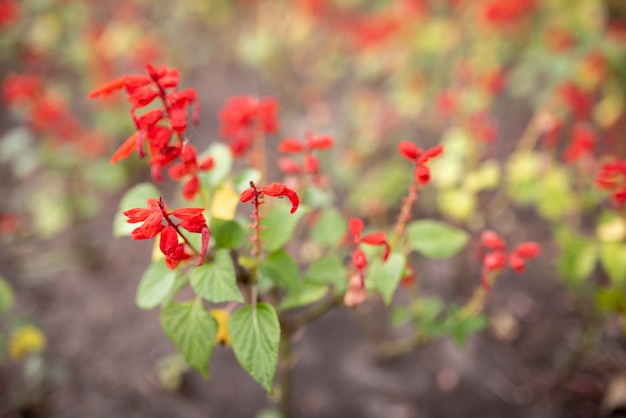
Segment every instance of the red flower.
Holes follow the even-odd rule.
[[[371,245],[381,245],[385,247],[385,250],[383,254],[383,261],[386,261],[390,252],[390,246],[386,240],[384,232],[371,233],[364,236],[361,236],[364,225],[362,220],[358,218],[351,218],[348,223],[348,228],[353,238],[354,251],[353,254],[353,264],[357,270],[362,271],[367,265],[367,260],[364,253],[358,246],[363,243]]]
[[[597,186],[601,189],[610,191],[612,194],[612,200],[614,205],[621,208],[626,202],[626,160],[621,161],[610,161],[603,164],[600,169],[595,181]]]
[[[182,161],[170,167],[168,174],[174,180],[181,180],[188,175],[189,177],[183,188],[183,195],[188,200],[193,200],[199,189],[199,179],[197,175],[198,171],[210,170],[214,164],[212,157],[205,158],[202,162],[198,163],[197,158],[197,152],[194,146],[184,141],[180,157]]]
[[[192,233],[201,233],[202,248],[198,254],[200,258],[199,265],[203,262],[207,251],[210,238],[210,232],[203,214],[204,208],[179,208],[169,213],[163,199],[148,199],[147,208],[135,208],[122,212],[128,218],[127,223],[135,223],[144,222],[141,226],[132,231],[131,238],[135,240],[152,239],[161,232],[159,247],[165,258],[167,266],[172,269],[176,268],[181,261],[192,257],[185,252],[185,244],[188,244],[185,237],[181,235],[178,228],[180,227]],[[179,222],[175,224],[171,217],[177,218]],[[179,236],[184,241],[179,243]]]
[[[281,141],[278,148],[280,152],[294,154],[303,154],[303,161],[301,165],[293,159],[282,159],[279,163],[279,167],[287,174],[295,174],[302,172],[309,174],[313,184],[320,185],[324,183],[323,179],[319,176],[320,166],[319,161],[315,155],[313,154],[314,150],[326,150],[330,148],[334,145],[334,140],[331,136],[325,135],[315,136],[307,134],[304,143],[295,138],[286,138]]]
[[[538,243],[532,242],[527,242],[519,244],[509,253],[507,253],[505,241],[496,233],[488,230],[483,232],[481,239],[481,245],[490,251],[483,258],[482,265],[481,282],[485,290],[490,290],[489,275],[490,273],[499,271],[505,268],[507,264],[517,273],[522,273],[525,268],[525,262],[539,255],[541,249]]]
[[[398,149],[403,156],[410,161],[416,164],[416,167],[414,175],[416,181],[423,185],[428,184],[430,179],[430,171],[426,165],[429,160],[439,155],[443,152],[443,146],[438,146],[430,148],[425,151],[416,146],[411,142],[407,141],[403,141],[399,143]]]
[[[581,122],[577,122],[571,130],[572,138],[572,142],[564,152],[564,158],[565,162],[570,163],[574,162],[586,156],[592,155],[594,146],[596,142],[596,137],[594,131],[585,123]]]
[[[275,133],[278,129],[277,116],[277,102],[272,98],[259,99],[251,96],[240,96],[228,99],[218,116],[221,126],[221,134],[230,141],[231,150],[235,156],[240,156],[246,153],[252,144],[256,135],[261,134]]]
[[[572,83],[565,83],[558,88],[558,93],[561,99],[568,108],[576,120],[585,120],[589,118],[590,113],[592,106],[592,101],[579,87]]]
[[[275,182],[269,185],[259,189],[251,182],[251,187],[245,190],[241,193],[240,200],[243,203],[247,202],[255,198],[255,202],[262,198],[265,195],[276,197],[287,197],[290,201],[292,205],[290,213],[294,213],[297,209],[299,205],[299,198],[295,191],[294,191],[283,184]]]

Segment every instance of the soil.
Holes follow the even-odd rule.
[[[550,246],[523,276],[509,275],[498,282],[486,309],[494,322],[514,323],[514,331],[496,334],[493,327],[474,335],[464,347],[458,347],[449,339],[437,340],[392,361],[376,359],[373,342],[357,325],[365,318],[378,324],[389,313],[375,297],[356,311],[337,308],[306,327],[294,337],[293,416],[306,418],[383,417],[403,418],[436,417],[584,418],[600,416],[599,408],[606,383],[626,364],[624,342],[610,321],[593,336],[596,342],[587,356],[568,369],[568,362],[585,337],[579,301],[562,286],[551,263]],[[210,380],[203,380],[197,372],[186,372],[180,391],[167,391],[158,380],[157,362],[176,351],[160,328],[158,310],[144,311],[135,306],[135,290],[152,251],[148,243],[109,239],[114,210],[119,196],[109,196],[102,214],[84,225],[91,240],[83,245],[94,246],[102,258],[97,268],[77,264],[67,235],[45,242],[34,240],[18,245],[3,239],[0,244],[0,272],[16,288],[18,312],[35,320],[47,337],[45,382],[31,394],[30,402],[20,405],[20,396],[26,389],[19,365],[9,361],[0,372],[0,416],[65,418],[80,417],[216,417],[249,418],[276,402],[239,367],[230,348],[217,346],[210,368]],[[425,294],[465,298],[477,278],[455,268],[456,262],[419,262],[421,285]],[[511,240],[546,235],[542,225],[532,221],[519,230]],[[21,186],[2,172],[4,196],[10,196]],[[64,260],[45,267],[38,260],[47,255],[63,254]],[[218,81],[204,86],[214,92],[224,85]]]

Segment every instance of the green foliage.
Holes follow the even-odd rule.
[[[389,305],[403,274],[405,266],[405,257],[399,253],[392,253],[385,262],[378,260],[373,261],[369,267],[367,272],[365,281],[369,287],[378,291],[383,298],[385,304]]]
[[[236,357],[242,367],[269,393],[273,392],[272,384],[278,361],[278,348],[280,337],[280,325],[275,310],[270,304],[260,303],[255,308],[251,306],[244,306],[235,311],[231,316],[228,327],[229,332],[231,336],[233,349]]]
[[[564,227],[556,231],[556,240],[560,248],[560,254],[557,263],[558,270],[569,285],[576,287],[580,286],[584,280],[588,278],[594,269],[597,259],[597,249],[594,240],[577,233]]]
[[[168,268],[165,263],[164,259],[160,259],[153,262],[144,273],[139,285],[136,296],[136,302],[139,307],[143,309],[151,309],[164,302],[167,297],[170,293],[174,285],[178,273]]]
[[[161,313],[161,325],[168,337],[189,365],[200,372],[204,377],[208,378],[208,367],[216,342],[218,326],[215,320],[203,307],[201,299],[189,302],[181,303],[173,303],[164,307]]]
[[[467,233],[461,230],[452,227],[440,221],[430,220],[416,220],[407,226],[407,239],[409,248],[422,254],[427,257],[435,259],[443,259],[452,257],[460,251],[465,245],[469,237]]]
[[[292,238],[297,225],[302,217],[307,213],[307,209],[301,206],[294,214],[290,213],[291,206],[286,202],[278,202],[278,204],[271,206],[267,205],[265,216],[261,223],[264,228],[261,232],[261,238],[263,241],[263,248],[267,251],[271,253],[284,247]]]
[[[615,286],[623,284],[626,277],[626,244],[615,242],[610,242],[606,243],[602,243],[599,247],[599,256],[601,265]]]
[[[216,248],[220,248],[236,249],[245,241],[245,232],[238,221],[225,220],[214,217],[211,219],[210,228],[212,237],[215,241]]]
[[[14,293],[12,288],[5,278],[0,275],[0,312],[6,312],[12,309],[14,302]]]
[[[324,284],[332,284],[336,286],[340,286],[346,282],[347,270],[339,256],[335,255],[329,255],[311,263],[304,275],[304,278],[310,282]]]
[[[284,251],[280,250],[271,254],[263,260],[259,267],[259,271],[260,275],[259,280],[267,280],[283,289],[290,291],[299,287],[299,270],[297,265],[291,256]]]
[[[215,252],[215,256],[213,262],[206,262],[192,271],[190,283],[195,292],[206,300],[217,303],[228,301],[244,302],[243,297],[237,286],[235,269],[232,262],[229,250],[225,249],[220,249]]]
[[[312,228],[311,233],[312,239],[324,246],[333,248],[338,246],[345,235],[347,230],[346,221],[337,209],[332,208],[322,211],[322,212],[319,218]]]

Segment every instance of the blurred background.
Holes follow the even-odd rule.
[[[111,166],[109,156],[134,130],[127,103],[121,97],[89,102],[88,93],[101,84],[127,74],[143,73],[146,64],[167,65],[181,71],[181,87],[195,87],[201,104],[200,124],[186,132],[199,150],[222,139],[217,114],[227,98],[245,94],[278,99],[280,132],[267,140],[270,156],[282,138],[312,132],[333,134],[338,144],[324,164],[342,211],[361,216],[384,229],[392,224],[411,175],[398,161],[396,144],[407,139],[425,148],[443,142],[447,152],[432,165],[433,186],[421,194],[416,217],[437,217],[477,235],[483,228],[493,228],[514,243],[532,239],[545,245],[541,258],[521,277],[505,277],[494,290],[486,311],[490,324],[461,347],[444,338],[392,359],[376,359],[370,342],[390,331],[374,320],[374,336],[359,331],[359,320],[394,316],[376,300],[363,307],[366,316],[340,309],[329,313],[297,336],[294,376],[294,417],[452,417],[464,415],[527,417],[606,417],[626,408],[624,317],[625,252],[622,183],[596,184],[596,175],[606,164],[624,160],[626,69],[626,4],[621,0],[230,0],[158,2],[143,0],[0,0],[0,396],[0,417],[207,417],[276,417],[272,399],[242,370],[227,347],[216,348],[209,382],[188,371],[161,330],[157,311],[142,311],[134,305],[137,284],[150,259],[151,245],[111,237],[113,218],[124,190],[150,176],[144,161],[134,158]],[[474,241],[467,252],[446,263],[417,259],[421,291],[452,302],[468,299],[479,273]],[[280,181],[282,174],[275,166],[269,177]]]

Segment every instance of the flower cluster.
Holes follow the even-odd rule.
[[[430,180],[430,171],[426,164],[430,159],[440,155],[443,151],[443,146],[438,146],[430,148],[424,151],[409,141],[400,141],[398,148],[400,153],[408,160],[416,164],[415,172],[414,173],[415,179],[419,184],[424,185],[428,184]]]
[[[481,282],[484,290],[490,290],[491,286],[489,279],[491,273],[500,271],[508,264],[511,269],[518,273],[522,273],[525,268],[525,262],[539,255],[541,249],[538,243],[532,242],[526,242],[519,244],[511,251],[507,253],[505,241],[497,234],[493,231],[488,230],[483,232],[481,239],[481,245],[489,252],[483,257],[482,264]]]
[[[261,134],[270,134],[278,131],[277,115],[278,105],[274,99],[270,98],[259,99],[251,96],[240,96],[228,99],[218,116],[221,126],[221,133],[228,141],[234,156],[239,157],[246,154],[254,142],[255,136]]]
[[[360,247],[361,244],[366,244],[380,246],[384,246],[383,261],[386,261],[390,252],[390,246],[386,239],[384,232],[380,232],[372,233],[362,236],[364,225],[363,221],[358,218],[351,218],[348,223],[348,228],[352,237],[353,246],[352,259],[352,265],[354,268],[354,272],[351,276],[347,291],[344,297],[344,304],[349,307],[353,307],[358,305],[364,301],[366,296],[364,278],[368,261],[364,252]]]
[[[159,199],[148,199],[147,208],[135,208],[124,211],[124,215],[129,218],[127,223],[135,223],[144,222],[141,226],[132,231],[131,238],[135,240],[152,239],[160,233],[160,239],[159,248],[164,255],[167,266],[171,269],[175,269],[181,261],[192,257],[185,250],[186,245],[192,249],[199,257],[199,266],[203,263],[207,250],[210,237],[210,232],[203,214],[204,208],[180,208],[169,212],[163,200]],[[202,238],[202,246],[200,252],[190,245],[185,236],[181,233],[179,227],[191,233],[200,233]],[[172,217],[179,219],[177,224],[173,222]]]
[[[188,174],[192,174],[189,183],[185,185],[185,198],[192,199],[198,189],[197,178],[195,174],[198,169],[209,169],[213,165],[207,161],[200,163],[196,161],[195,149],[187,144],[183,134],[187,128],[188,108],[193,106],[192,121],[197,124],[199,115],[199,105],[195,89],[178,90],[179,74],[177,70],[163,66],[155,67],[147,65],[147,75],[127,75],[107,83],[88,94],[90,98],[105,97],[118,90],[124,90],[131,105],[131,116],[137,131],[127,139],[111,158],[111,164],[128,157],[136,150],[141,159],[145,156],[144,144],[147,144],[153,178],[158,182],[163,182],[162,170],[181,157],[183,170],[176,168],[168,173],[175,179],[179,179]],[[136,111],[154,103],[158,99],[161,105],[140,115]]]
[[[29,126],[37,133],[45,137],[52,146],[59,147],[71,144],[80,155],[87,157],[102,155],[106,148],[106,137],[98,132],[85,129],[59,94],[44,87],[44,80],[37,74],[9,74],[3,82],[2,87],[3,99],[7,106],[23,114]]]
[[[595,181],[597,186],[601,189],[610,191],[612,194],[612,200],[615,206],[622,208],[626,202],[626,160],[621,161],[612,161],[604,163],[601,167]]]
[[[583,122],[578,122],[571,128],[572,141],[565,150],[563,156],[565,162],[571,163],[583,158],[583,157],[593,155],[593,152],[596,141],[596,137],[595,133],[587,123]]]
[[[301,141],[295,138],[284,138],[279,145],[279,151],[288,154],[303,154],[303,160],[301,164],[292,158],[284,157],[279,160],[279,166],[286,174],[293,175],[301,173],[305,173],[311,176],[312,183],[320,186],[323,182],[319,174],[320,164],[318,158],[313,154],[314,150],[326,150],[331,148],[334,144],[334,139],[329,135],[314,136],[307,133],[305,141]]]

